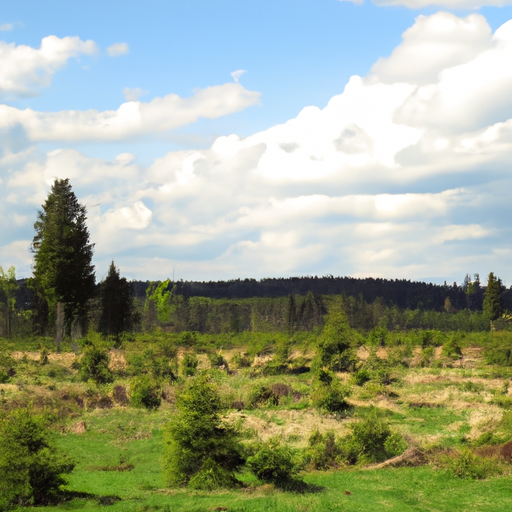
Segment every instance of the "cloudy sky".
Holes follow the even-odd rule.
[[[510,286],[512,279],[512,0],[379,0],[355,2],[332,0],[147,0],[142,10],[140,1],[116,0],[83,2],[20,0],[2,3],[0,10],[0,266],[15,265],[19,278],[31,275],[33,224],[55,178],[69,178],[79,200],[86,205],[98,279],[104,278],[112,258],[127,278],[203,280],[328,274],[461,282],[465,274],[494,272]]]

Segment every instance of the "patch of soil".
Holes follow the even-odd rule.
[[[85,432],[87,430],[85,421],[80,421],[71,426],[70,429],[71,433],[76,434],[81,434]]]

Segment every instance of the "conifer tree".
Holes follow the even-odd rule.
[[[93,296],[95,288],[94,267],[91,262],[93,253],[93,245],[89,240],[89,234],[86,224],[86,208],[79,203],[72,189],[68,179],[55,179],[50,193],[38,214],[34,227],[36,232],[32,244],[32,250],[34,254],[34,277],[31,285],[47,303],[51,315],[55,317],[57,347],[60,349],[64,323],[69,330],[74,317],[84,319],[88,300]]]
[[[121,278],[118,270],[112,260],[107,277],[101,284],[100,292],[101,302],[100,333],[107,335],[114,336],[118,338],[121,333],[129,330],[132,328],[134,316],[134,307],[130,285],[125,278]]]
[[[484,296],[483,307],[483,312],[489,319],[491,321],[495,320],[501,316],[503,311],[501,294],[502,292],[502,286],[501,279],[494,276],[493,272],[489,272],[488,281]]]

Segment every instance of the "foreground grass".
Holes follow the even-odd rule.
[[[303,478],[310,486],[310,491],[303,494],[282,492],[271,486],[260,486],[250,475],[240,475],[247,487],[234,491],[204,492],[168,489],[163,479],[160,463],[162,448],[162,429],[170,411],[149,412],[126,409],[122,410],[97,410],[84,416],[88,429],[82,434],[57,434],[57,442],[61,449],[75,457],[78,463],[70,478],[68,489],[71,493],[70,500],[57,506],[38,507],[38,511],[60,511],[71,510],[96,511],[108,505],[108,510],[128,512],[171,511],[196,512],[209,511],[221,507],[233,512],[260,512],[272,510],[277,512],[368,511],[463,511],[496,512],[512,510],[512,476],[508,475],[483,481],[464,480],[453,477],[448,472],[430,467],[390,468],[375,470],[350,470],[307,473]],[[115,467],[128,470],[116,472]],[[19,508],[28,512],[33,509]]]

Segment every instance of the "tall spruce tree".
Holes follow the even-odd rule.
[[[118,270],[112,260],[106,280],[101,283],[100,291],[101,303],[100,332],[103,334],[118,337],[122,332],[128,331],[132,328],[134,317],[134,308],[131,285],[127,281],[125,277],[121,278]]]
[[[502,316],[503,309],[501,294],[502,292],[502,286],[501,279],[497,278],[491,271],[488,277],[488,281],[484,296],[483,305],[483,312],[488,317],[491,322]]]
[[[86,208],[79,203],[72,189],[68,179],[56,179],[51,187],[51,191],[38,214],[34,227],[36,232],[32,244],[32,250],[34,254],[34,277],[31,284],[38,294],[47,302],[50,314],[55,318],[57,347],[59,351],[65,325],[69,332],[73,319],[78,318],[83,324],[88,300],[93,296],[95,289],[94,267],[91,263],[94,245],[90,243],[88,230],[86,224]]]

